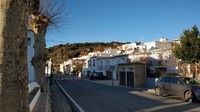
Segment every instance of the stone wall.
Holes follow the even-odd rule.
[[[146,69],[144,64],[136,64],[138,65],[134,65],[135,73],[135,87],[144,87],[145,86],[146,76],[145,70],[146,72],[145,68]]]
[[[125,76],[126,78],[127,72],[134,72],[134,87],[144,87],[146,82],[146,71],[145,64],[137,63],[130,63],[126,64],[120,64],[118,68],[119,68],[119,71],[124,72],[125,72]]]

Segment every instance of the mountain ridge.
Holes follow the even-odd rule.
[[[131,43],[129,42],[118,42],[112,41],[114,42],[90,42],[80,43],[76,43],[68,44],[70,43],[56,45],[52,47],[47,48],[48,52],[48,58],[51,58],[54,65],[55,64],[59,64],[63,62],[64,61],[81,56],[87,55],[90,52],[104,51],[105,49],[112,48],[116,48],[121,45]]]

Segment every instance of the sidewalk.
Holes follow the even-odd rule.
[[[45,92],[41,93],[39,98],[32,112],[72,112],[72,110],[70,105],[67,100],[62,93],[55,82],[56,81],[52,81],[52,85],[49,85],[49,82],[47,78],[47,90],[48,88],[47,92]]]
[[[46,101],[47,97],[47,93],[41,93],[39,98],[35,106],[36,107],[34,107],[32,112],[46,112],[45,109]],[[50,112],[50,111],[49,110],[49,112]]]
[[[52,112],[72,112],[71,106],[69,104],[67,100],[61,92],[55,82],[56,81],[53,81],[51,87],[50,85],[51,97],[50,95],[51,101],[51,106]]]
[[[42,92],[39,97],[37,102],[32,111],[33,112],[51,112],[50,101],[50,91],[49,87],[48,83],[49,85],[49,81],[50,80],[46,79],[47,87],[47,92]]]

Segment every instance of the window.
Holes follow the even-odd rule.
[[[27,45],[31,45],[31,38],[27,38]]]
[[[160,79],[162,80],[159,81],[164,82],[164,78],[166,77]]]
[[[165,77],[164,81],[168,83],[171,83],[171,77]]]
[[[103,68],[103,63],[104,62],[100,61],[100,70],[104,69]]]
[[[181,78],[181,80],[188,84],[195,84],[199,85],[200,83],[200,82],[192,78]]]
[[[95,59],[93,59],[93,66],[95,66]]]
[[[88,61],[89,67],[91,67],[91,60]]]
[[[110,61],[108,60],[106,60],[106,68],[107,70],[110,66]]]
[[[176,78],[172,78],[172,83],[175,84],[181,84],[181,81]]]
[[[171,77],[163,77],[161,80],[161,82],[171,83]]]

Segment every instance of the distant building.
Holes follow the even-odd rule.
[[[145,42],[144,44],[146,47],[146,51],[157,49],[158,49],[162,50],[160,49],[165,50],[171,49],[172,45],[170,41],[167,39],[163,37],[159,39],[159,41]]]
[[[60,64],[60,67],[59,72],[63,74],[71,74],[75,71],[78,66],[80,67],[85,66],[85,60],[87,60],[88,56],[81,56],[83,57],[74,58],[67,61],[64,61],[64,62]],[[78,71],[80,72],[83,70]]]
[[[93,73],[101,74],[108,78],[108,79],[112,79],[112,78],[116,80],[117,78],[117,70],[118,64],[123,63],[127,63],[128,61],[128,55],[118,55],[114,56],[110,56],[106,57],[98,56],[92,57],[86,61],[86,65],[84,69],[84,71],[85,71],[87,75],[89,75]]]
[[[178,72],[177,71],[177,60],[174,55],[173,55],[171,50],[172,46],[172,44],[168,39],[162,38],[159,41],[145,42],[144,45],[146,49],[146,51],[144,52],[140,52],[134,53],[129,54],[129,58],[130,62],[139,62],[146,63],[147,67],[147,76],[152,77],[158,77],[163,74],[170,73]]]
[[[69,61],[65,61],[61,64],[60,65],[60,72],[63,74],[69,74],[73,72],[73,60],[67,60]]]
[[[149,55],[148,56],[148,66],[150,71],[148,73],[152,75],[154,74],[155,77],[158,77],[164,74],[169,73],[176,73],[177,71],[177,60],[174,55],[173,55],[171,50],[160,50],[156,49],[158,50],[151,51]]]
[[[45,73],[48,78],[52,73],[51,74],[52,70],[52,60],[50,59],[47,61],[46,62]]]
[[[119,54],[117,51],[117,49],[112,49],[111,48],[104,50],[105,51],[98,53],[100,54],[96,56],[99,56],[105,57],[110,56],[114,56]]]
[[[140,52],[145,52],[146,50],[146,46],[144,44],[140,43],[139,44],[137,43],[133,43],[129,44],[125,44],[120,47],[117,48],[120,49],[123,55],[124,54],[128,54]]]

